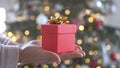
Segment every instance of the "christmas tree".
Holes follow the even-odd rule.
[[[76,24],[77,26],[77,32],[75,36],[76,41],[74,42],[79,46],[81,46],[86,53],[86,56],[82,58],[76,58],[76,59],[61,61],[63,62],[59,65],[55,63],[49,65],[47,64],[40,65],[42,64],[35,65],[31,64],[20,64],[19,66],[22,68],[34,68],[35,66],[39,68],[81,68],[79,67],[88,68],[86,67],[93,68],[119,68],[119,59],[118,50],[120,42],[119,43],[120,38],[119,34],[120,30],[119,29],[107,26],[106,23],[105,16],[115,13],[112,7],[115,6],[114,2],[111,0],[71,0],[67,1],[63,0],[39,0],[34,0],[36,1],[30,0],[25,1],[23,0],[19,0],[20,6],[20,8],[16,11],[14,11],[17,19],[16,18],[14,22],[7,21],[6,23],[9,28],[5,33],[7,35],[17,42],[21,42],[23,43],[34,39],[41,40],[42,38],[40,25],[43,24],[47,24],[48,19],[52,16],[61,16],[59,15],[67,16],[69,19],[71,24]]]

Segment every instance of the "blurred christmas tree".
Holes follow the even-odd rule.
[[[57,68],[74,68],[81,68],[83,64],[83,68],[87,68],[88,67],[84,67],[84,65],[89,67],[90,68],[114,68],[118,68],[120,67],[118,61],[119,63],[119,49],[118,49],[120,44],[119,39],[120,41],[120,34],[119,36],[120,31],[119,29],[110,27],[106,25],[106,22],[105,17],[110,14],[114,14],[114,13],[116,9],[114,2],[111,0],[71,0],[67,1],[63,0],[19,0],[20,6],[18,10],[14,10],[12,15],[17,16],[10,18],[13,20],[8,19],[6,23],[8,27],[9,27],[5,33],[7,35],[17,42],[26,42],[30,40],[36,39],[41,40],[42,36],[41,37],[40,26],[42,24],[46,24],[50,16],[58,16],[62,15],[67,16],[72,24],[76,24],[77,26],[76,41],[74,42],[78,45],[82,46],[84,51],[86,52],[86,56],[83,58],[78,58],[71,60],[67,60],[63,61],[60,65],[53,63],[53,65],[38,65],[39,68],[41,67],[46,68],[44,67]],[[34,68],[31,66],[27,68]],[[10,9],[8,13],[12,12],[11,11]],[[9,17],[8,15],[8,18],[12,17],[11,16]],[[25,68],[25,65],[22,67]]]

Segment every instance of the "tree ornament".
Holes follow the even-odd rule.
[[[45,14],[41,13],[37,16],[36,21],[36,23],[39,24],[47,24],[48,20],[47,16]]]
[[[113,61],[117,61],[119,58],[119,54],[116,52],[112,52],[110,55],[111,60]]]
[[[97,60],[91,59],[89,66],[89,68],[96,68],[97,64],[98,65],[96,61]]]
[[[103,25],[102,27],[102,21],[98,19],[96,19],[94,20],[96,28],[101,29],[102,29]]]
[[[55,5],[55,9],[59,11],[63,10],[63,8],[64,8],[62,4],[58,3],[56,4]]]
[[[33,9],[33,5],[32,4],[28,4],[27,8],[29,9],[27,10],[32,10]]]

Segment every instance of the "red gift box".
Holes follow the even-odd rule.
[[[70,51],[74,51],[75,49],[75,40],[76,26],[75,24],[47,24],[45,25],[41,25],[42,39],[42,48],[44,49],[58,53],[69,52]]]

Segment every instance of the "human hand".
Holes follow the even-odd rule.
[[[85,53],[80,46],[75,46],[75,51],[71,52],[61,53],[59,55],[61,59],[61,60],[72,59],[77,58],[81,58],[85,56]]]
[[[57,54],[53,52],[45,50],[41,48],[41,41],[35,40],[36,41],[32,41],[29,45],[30,46],[28,46],[21,51],[20,52],[20,62],[26,63],[41,64],[49,64],[55,62],[57,62],[58,64],[62,61],[61,60],[69,59],[78,58],[85,56],[85,52],[81,50],[83,49],[79,46],[77,46],[76,45],[75,50],[74,52],[69,52],[65,53]]]
[[[81,58],[85,56],[85,52],[83,51],[81,46],[77,46],[77,44],[75,47],[75,51],[71,52],[62,53],[58,54],[60,59],[62,60],[71,59],[77,58]],[[41,45],[41,42],[39,42],[37,40],[33,42],[33,43],[37,45]]]
[[[28,45],[30,46],[28,46],[22,50],[21,50],[19,55],[20,55],[19,61],[23,63],[27,63],[30,64],[28,63],[33,64],[49,64],[55,62],[59,64],[61,61],[59,57],[60,56],[56,54],[56,53],[42,49],[41,47],[41,43],[40,42],[42,41],[33,41]]]

